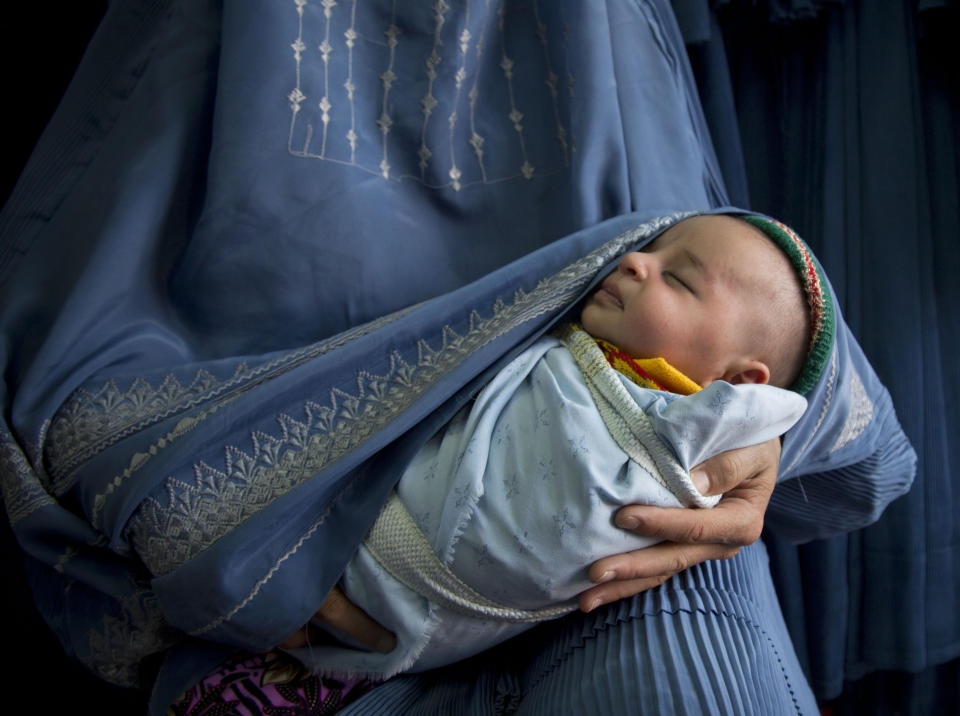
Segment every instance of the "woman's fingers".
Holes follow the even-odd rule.
[[[679,543],[700,544],[710,543],[743,546],[754,543],[762,531],[764,517],[776,480],[780,450],[779,438],[762,444],[723,453],[705,462],[693,471],[706,470],[712,488],[725,487],[722,499],[713,509],[705,510],[628,505],[618,510],[615,519],[617,525],[648,537]]]
[[[742,485],[746,480],[758,478],[770,482],[772,488],[776,481],[782,444],[779,437],[762,443],[721,453],[707,460],[692,470],[691,477],[698,490],[705,495],[716,495],[725,494]]]
[[[644,549],[599,560],[589,570],[590,580],[599,583],[582,593],[577,600],[581,610],[590,611],[598,606],[631,596],[660,585],[673,575],[703,561],[714,559],[728,559],[737,553],[741,547],[722,544],[679,544],[671,542],[665,542]]]
[[[723,453],[705,462],[693,471],[694,482],[703,494],[724,494],[714,509],[664,508],[629,504],[618,511],[614,519],[618,526],[661,541],[651,547],[598,560],[589,570],[589,578],[597,584],[580,595],[579,606],[584,611],[658,586],[675,574],[706,560],[731,558],[743,546],[751,544],[760,538],[766,509],[775,484],[780,454],[780,440],[775,439],[762,444]]]
[[[645,536],[670,542],[696,544],[722,544],[742,546],[754,543],[759,537],[762,530],[766,505],[769,499],[765,489],[744,488],[739,488],[736,494],[727,494],[714,509],[704,510],[680,508],[663,508],[633,505],[622,508],[615,517],[616,525]]]
[[[584,612],[589,612],[598,607],[642,592],[658,586],[667,580],[670,576],[660,576],[637,579],[618,580],[591,588],[581,593],[578,598],[578,608]]]

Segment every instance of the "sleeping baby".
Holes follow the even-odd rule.
[[[514,359],[415,456],[339,583],[347,598],[396,635],[396,647],[387,655],[328,643],[293,651],[312,669],[332,675],[385,678],[399,672],[426,670],[471,656],[543,621],[574,611],[576,595],[591,586],[586,569],[599,558],[648,546],[654,541],[614,526],[611,515],[620,505],[643,504],[672,507],[711,507],[719,498],[702,497],[689,478],[689,470],[713,455],[780,436],[798,420],[807,406],[802,394],[810,388],[828,347],[822,312],[824,285],[804,243],[787,227],[766,218],[707,215],[680,221],[638,252],[627,253],[585,301],[578,325],[570,324],[541,339]]]

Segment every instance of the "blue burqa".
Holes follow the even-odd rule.
[[[38,606],[69,652],[103,678],[126,685],[155,682],[154,709],[159,709],[236,647],[268,649],[308,620],[341,572],[411,455],[504,364],[568,313],[623,250],[642,245],[685,213],[719,208],[728,201],[673,17],[663,2],[432,2],[293,0],[272,3],[127,0],[113,4],[0,220],[0,360],[4,367],[0,467],[6,511],[25,553]],[[401,697],[434,714],[460,707],[488,713],[489,699],[550,713],[582,686],[585,707],[668,698],[688,709],[769,713],[773,703],[814,708],[783,628],[759,544],[728,563],[703,565],[644,596],[535,630],[525,671],[500,658],[463,671],[396,679],[354,706],[378,714]],[[766,521],[789,539],[809,539],[866,524],[911,483],[914,458],[881,385],[835,309],[839,318],[830,357],[804,417],[785,439],[780,483]],[[600,662],[605,686],[572,674]]]

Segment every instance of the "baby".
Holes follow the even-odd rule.
[[[316,670],[334,675],[384,678],[400,671],[429,669],[470,656],[545,620],[573,611],[575,596],[590,586],[586,568],[600,557],[649,546],[653,540],[614,527],[611,514],[622,504],[710,507],[719,499],[700,496],[690,480],[688,470],[714,454],[768,440],[787,431],[807,407],[802,395],[815,381],[832,336],[823,313],[825,285],[802,242],[788,229],[767,218],[709,215],[682,220],[638,252],[628,253],[587,299],[580,315],[582,327],[570,326],[540,340],[513,360],[415,456],[360,550],[350,562],[340,585],[348,598],[397,636],[397,646],[389,655],[323,644],[295,651],[298,658]]]

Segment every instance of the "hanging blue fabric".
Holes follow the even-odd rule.
[[[879,522],[864,531],[797,548],[770,535],[767,540],[787,621],[818,698],[836,698],[849,682],[883,669],[871,687],[857,688],[853,698],[918,713],[942,713],[958,702],[955,677],[960,647],[957,499],[953,476],[960,461],[954,439],[959,419],[952,405],[960,377],[956,367],[958,297],[954,280],[960,259],[952,238],[958,218],[956,83],[946,72],[958,16],[952,4],[903,2],[868,7],[854,3],[771,4],[768,8],[750,8],[730,2],[716,8],[713,35],[691,34],[693,56],[728,57],[743,144],[752,207],[784,218],[808,238],[832,278],[851,326],[890,392],[905,429],[919,453],[918,483],[908,496],[895,502]],[[932,668],[954,659],[952,671]],[[706,16],[707,3],[692,3]],[[701,90],[715,96],[718,89],[709,85]],[[712,66],[712,82],[722,73]],[[910,673],[929,670],[911,681]]]

